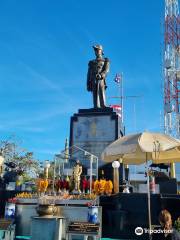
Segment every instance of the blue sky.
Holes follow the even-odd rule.
[[[129,99],[125,101],[125,119],[126,133],[148,130],[153,131],[160,131],[160,111],[163,111],[162,80],[163,21],[164,9],[164,0],[153,0],[149,1],[143,0],[101,0],[97,1],[71,0],[52,1],[42,0],[33,0],[23,1],[8,0],[0,2],[0,105],[1,112],[0,119],[0,126],[1,138],[6,138],[14,133],[22,142],[22,146],[30,151],[32,151],[39,160],[52,159],[54,155],[64,148],[65,137],[69,137],[70,117],[80,108],[92,108],[92,95],[86,91],[86,77],[88,61],[95,57],[91,46],[96,43],[103,44],[105,55],[111,60],[111,68],[107,80],[108,87],[107,98],[118,94],[117,87],[113,80],[116,72],[124,72],[124,92],[126,96],[137,95],[143,97],[135,99]],[[109,98],[108,104],[117,102]]]

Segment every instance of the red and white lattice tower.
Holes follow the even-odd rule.
[[[165,133],[180,139],[180,80],[180,20],[179,11],[178,0],[165,0],[165,23],[164,46],[164,127]]]

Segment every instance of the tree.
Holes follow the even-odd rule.
[[[31,178],[35,177],[39,174],[40,170],[40,163],[38,160],[34,159],[33,152],[29,152],[21,147],[20,146],[19,142],[13,137],[8,138],[10,139],[0,141],[0,150],[5,159],[5,162],[7,166],[13,166],[14,164],[16,171],[17,171],[21,172],[24,176],[26,178]]]

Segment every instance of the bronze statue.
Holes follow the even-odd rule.
[[[76,162],[76,164],[73,168],[73,179],[75,187],[76,188],[72,191],[74,192],[79,193],[81,193],[80,187],[80,183],[81,177],[80,179],[82,172],[82,167],[78,159]]]
[[[87,82],[87,90],[92,92],[93,96],[93,100],[94,108],[105,108],[106,106],[106,100],[105,91],[107,87],[106,84],[106,76],[109,70],[109,59],[107,58],[103,58],[104,52],[103,54],[103,49],[101,45],[97,45],[93,46],[95,52],[96,58],[96,59],[89,61],[88,67]]]

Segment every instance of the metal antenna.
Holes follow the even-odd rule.
[[[180,113],[179,109],[180,99],[180,20],[179,11],[178,0],[165,0],[165,4],[164,35],[164,61],[163,65],[164,71],[164,132],[170,135],[179,139],[180,137]],[[175,178],[175,165],[173,162],[171,165],[171,176]]]
[[[177,138],[180,138],[180,114],[179,110],[180,98],[180,44],[180,20],[179,11],[178,0],[165,0],[165,22],[164,27],[165,25],[164,34],[164,61],[163,65],[164,71],[164,131],[165,133]]]

